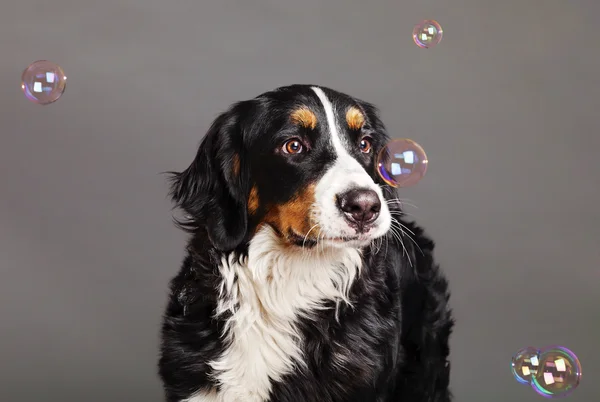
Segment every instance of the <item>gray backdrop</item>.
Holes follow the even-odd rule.
[[[557,343],[570,347],[580,356],[584,372],[582,383],[569,400],[590,402],[600,400],[599,250],[600,228],[599,150],[600,60],[597,23],[600,12],[599,0],[458,0],[450,1],[264,0],[177,1],[137,0],[7,0],[0,7],[0,400],[83,402],[129,401],[160,402],[163,395],[156,374],[158,331],[169,278],[179,269],[186,237],[172,225],[166,183],[158,172],[186,167],[213,118],[231,103],[289,83],[314,83],[332,87],[377,104],[392,135],[416,139],[428,152],[431,169],[418,186],[400,192],[419,207],[408,209],[438,242],[438,258],[450,278],[457,324],[452,340],[452,386],[458,402],[538,401],[543,399],[510,377],[510,356],[519,348]],[[57,103],[42,107],[28,102],[19,89],[21,71],[38,58],[59,62],[68,75],[68,90]],[[436,18],[445,30],[443,41],[431,50],[419,49],[410,38],[414,23]]]

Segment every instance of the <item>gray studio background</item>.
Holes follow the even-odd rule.
[[[418,186],[400,192],[419,207],[408,209],[438,242],[437,256],[450,279],[457,324],[452,340],[452,387],[458,402],[536,402],[544,399],[510,377],[510,356],[522,346],[567,345],[580,356],[585,375],[570,402],[600,401],[600,267],[600,169],[599,164],[600,50],[597,24],[600,7],[598,0],[458,0],[450,1],[262,0],[178,1],[136,0],[13,0],[0,4],[0,401],[84,402],[129,401],[160,402],[163,395],[156,374],[158,331],[169,279],[178,271],[186,237],[172,225],[166,183],[158,172],[186,167],[213,118],[231,103],[289,83],[315,83],[338,89],[377,104],[392,135],[416,139],[428,152],[431,169]],[[69,79],[66,93],[56,104],[41,106],[27,102],[20,90],[20,73],[29,63],[47,58],[63,66]],[[413,26],[422,19],[437,19],[445,30],[441,44],[429,50],[419,49],[410,38]]]

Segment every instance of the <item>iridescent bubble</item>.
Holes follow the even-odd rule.
[[[389,142],[386,147],[382,149],[377,158],[377,166],[378,172],[382,179],[389,185],[393,187],[406,187],[411,186],[420,181],[427,171],[428,163],[427,155],[421,146],[412,140],[408,139],[397,139]]]
[[[61,97],[65,90],[67,78],[62,68],[56,64],[45,60],[41,60],[35,62],[30,65],[23,71],[21,81],[21,87],[27,99],[35,103],[43,105],[47,105],[56,101]]]
[[[532,378],[531,385],[537,393],[548,398],[568,396],[579,384],[582,372],[581,365],[578,358],[573,352],[566,348],[561,346],[551,346],[542,349],[539,356],[539,367],[536,374]]]
[[[511,371],[516,380],[520,383],[525,384],[531,384],[532,378],[538,371],[539,363],[539,356],[540,352],[537,348],[531,347],[527,347],[518,351],[513,357],[511,363]]]
[[[437,21],[433,20],[424,20],[419,23],[414,27],[413,32],[413,39],[416,45],[422,48],[429,48],[434,46],[440,42],[443,35],[443,31],[440,25]]]

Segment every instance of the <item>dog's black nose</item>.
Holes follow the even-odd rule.
[[[381,207],[381,203],[379,197],[375,191],[368,189],[353,189],[339,195],[338,194],[337,200],[339,209],[344,212],[345,216],[351,223],[355,223],[359,225],[367,224],[372,222],[378,217]]]

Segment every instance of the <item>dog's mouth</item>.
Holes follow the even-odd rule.
[[[349,242],[361,240],[367,240],[364,238],[362,238],[358,236],[343,236],[339,237],[326,237],[321,240],[335,242]]]
[[[326,244],[343,245],[347,243],[367,242],[372,240],[371,236],[367,235],[345,236],[327,236],[315,238],[316,237],[308,237],[300,235],[294,232],[291,232],[287,235],[290,242],[298,246],[305,247],[313,247],[322,244]]]

